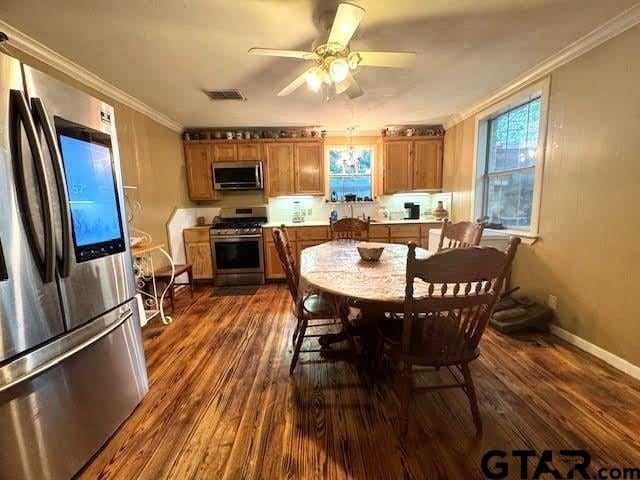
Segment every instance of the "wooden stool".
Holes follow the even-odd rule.
[[[154,272],[156,282],[164,283],[169,285],[168,293],[171,304],[171,311],[174,311],[175,286],[189,285],[190,288],[191,298],[193,298],[193,285],[192,264],[180,264],[175,266],[175,276],[174,280],[180,275],[186,273],[188,277],[188,283],[175,283],[175,281],[171,283],[171,266],[167,266],[159,269]]]

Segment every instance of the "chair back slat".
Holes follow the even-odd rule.
[[[464,248],[472,246],[478,246],[480,242],[484,228],[484,224],[465,221],[464,222],[452,223],[445,219],[442,225],[441,233],[438,247],[438,251],[455,248]]]
[[[330,224],[332,237],[333,240],[344,239],[369,241],[370,217],[365,221],[355,218],[343,218]]]
[[[505,277],[512,264],[520,239],[512,238],[506,251],[502,252],[494,248],[471,247],[445,250],[425,259],[416,259],[416,244],[411,242],[407,259],[407,278],[403,321],[402,350],[404,354],[421,357],[424,364],[435,366],[457,364],[469,359],[474,354],[495,305]],[[420,287],[416,297],[416,285],[420,283]]]
[[[299,300],[298,290],[299,276],[295,256],[291,247],[286,226],[284,224],[279,228],[272,228],[272,234],[282,268],[285,274],[286,281],[292,297],[293,302],[295,303]]]

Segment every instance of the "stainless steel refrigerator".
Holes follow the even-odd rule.
[[[74,89],[6,55],[0,53],[0,479],[67,479],[76,473],[122,424],[148,391],[148,385],[130,255],[114,113],[111,106]]]

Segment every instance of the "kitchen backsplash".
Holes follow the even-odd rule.
[[[412,202],[420,205],[421,218],[429,218],[432,209],[436,207],[438,200],[442,201],[445,208],[450,211],[452,193],[439,193],[435,194],[425,193],[413,193],[409,194],[386,195],[378,197],[377,201],[364,203],[360,202],[348,203],[327,203],[323,197],[309,197],[299,196],[268,198],[268,213],[270,222],[291,222],[294,209],[294,202],[299,202],[302,213],[306,221],[328,220],[332,209],[336,210],[339,218],[351,216],[352,208],[354,216],[362,217],[363,214],[374,219],[382,219],[379,210],[383,207],[387,208],[392,219],[404,219],[404,202]]]

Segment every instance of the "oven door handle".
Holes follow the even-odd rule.
[[[241,241],[247,239],[251,240],[252,239],[261,239],[263,235],[259,234],[254,235],[238,236],[219,236],[221,237],[215,236],[211,236],[213,242],[222,243],[234,242]]]

